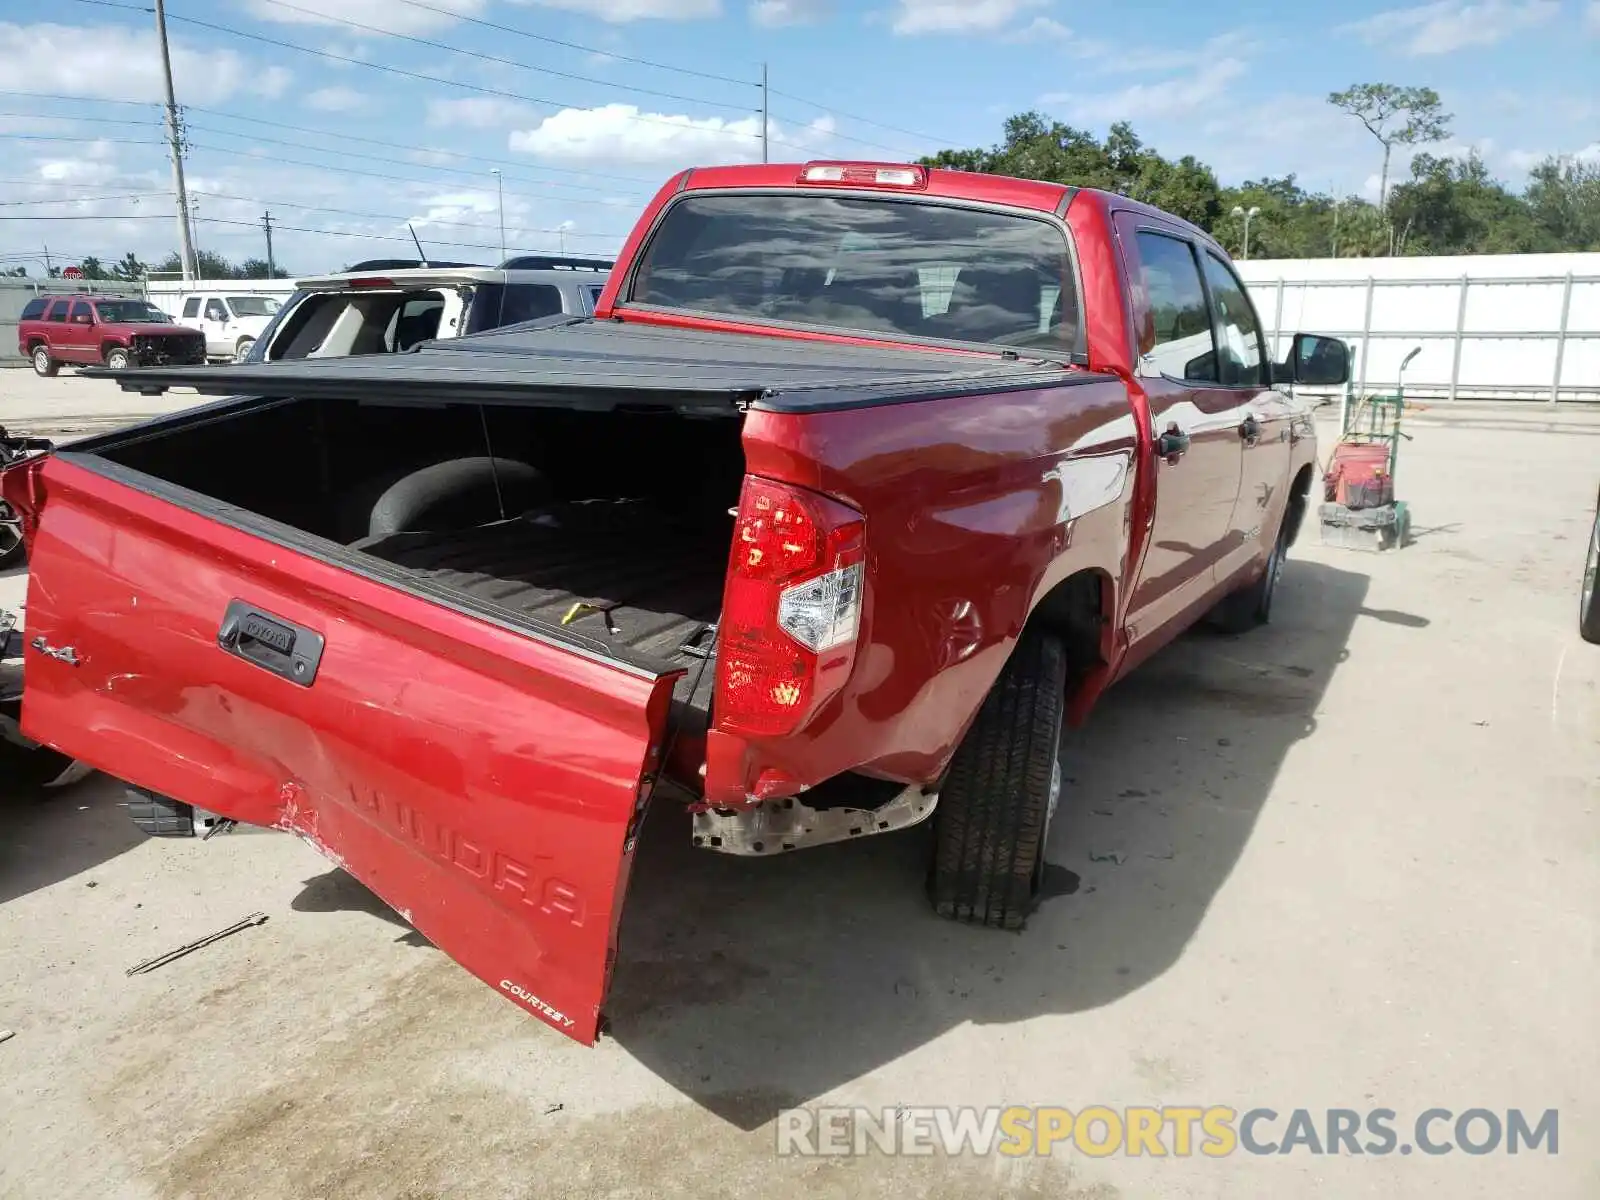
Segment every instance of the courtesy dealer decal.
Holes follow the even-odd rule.
[[[541,1015],[564,1028],[570,1027],[574,1024],[574,1020],[543,1001],[537,996],[511,981],[503,978],[499,984],[499,988],[519,998]]]

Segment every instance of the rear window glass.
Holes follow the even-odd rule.
[[[1077,343],[1076,282],[1063,232],[1047,221],[1006,213],[921,202],[809,194],[689,196],[672,205],[648,247],[630,294],[634,302],[741,318],[1007,346],[1072,351]]]
[[[30,320],[39,318],[44,312],[48,303],[45,299],[36,298],[27,302],[19,316],[19,320]]]
[[[273,360],[402,352],[440,334],[446,297],[437,290],[398,292],[360,290],[349,292],[311,292],[294,301],[281,324],[273,332],[264,356]]]

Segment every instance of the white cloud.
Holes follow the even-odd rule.
[[[566,109],[529,128],[511,133],[510,149],[555,159],[683,166],[755,161],[760,157],[760,118],[755,116],[732,120],[716,117],[703,118],[640,112],[634,105],[610,104],[595,109]],[[771,124],[769,130],[774,159],[814,152],[827,141],[833,130],[832,118],[822,118],[799,130]]]
[[[487,9],[486,0],[429,0],[429,8],[421,8],[388,0],[310,0],[285,0],[297,6],[292,8],[259,0],[249,0],[248,8],[252,16],[263,21],[286,24],[337,25],[347,21],[394,33],[413,34],[434,31],[454,25],[460,16],[479,16]],[[315,11],[319,2],[328,13]],[[354,30],[350,36],[361,36],[364,31]]]
[[[530,119],[532,112],[527,106],[504,98],[484,96],[428,100],[425,119],[428,125],[438,127],[492,128],[508,126],[519,121]]]
[[[1600,164],[1600,142],[1594,142],[1573,152],[1562,154],[1553,154],[1547,151],[1538,151],[1515,149],[1507,153],[1506,160],[1514,169],[1524,172],[1530,171],[1552,157],[1564,162],[1575,162],[1589,164]]]
[[[332,86],[317,89],[305,97],[304,102],[308,107],[326,112],[348,112],[364,108],[368,101],[367,95],[354,89],[341,86]]]
[[[898,0],[891,22],[894,33],[903,34],[995,32],[1006,28],[1030,11],[1044,7],[1048,0]]]
[[[1031,43],[1067,40],[1073,36],[1073,32],[1069,27],[1050,17],[1036,16],[1026,26],[1006,36],[1005,41],[1020,43]]]
[[[1096,92],[1052,93],[1039,97],[1039,103],[1048,107],[1063,107],[1074,119],[1087,122],[1132,121],[1190,113],[1225,94],[1231,83],[1245,73],[1246,63],[1240,58],[1224,58],[1203,65],[1189,74],[1155,82],[1134,84],[1120,90],[1106,93]]]
[[[816,23],[832,15],[832,0],[752,0],[748,9],[750,20],[756,24],[767,27],[778,27]]]
[[[721,15],[721,0],[516,0],[522,3],[531,3],[544,7],[579,13],[617,24],[646,19],[677,20],[689,20],[715,17]]]
[[[120,172],[114,162],[110,161],[112,147],[104,143],[98,143],[88,148],[84,157],[43,160],[37,163],[37,172],[40,180],[51,183],[101,185],[109,183],[118,177]]]
[[[5,86],[9,91],[157,102],[162,96],[159,53],[154,30],[142,31],[122,27],[0,23],[0,62],[6,63]],[[282,94],[293,77],[284,67],[264,68],[229,49],[199,48],[179,38],[171,42],[174,75],[184,81],[183,98],[186,103],[212,104],[242,93],[274,98]]]
[[[1467,47],[1494,45],[1518,32],[1548,22],[1559,12],[1559,0],[1484,0],[1474,3],[1457,0],[1439,0],[1433,3],[1385,11],[1341,27],[1343,31],[1355,33],[1370,45],[1399,48],[1407,56],[1424,56],[1450,53]]]

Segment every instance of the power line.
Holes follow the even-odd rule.
[[[311,146],[257,134],[195,125],[188,127],[199,132],[246,138],[274,145],[296,147],[306,151],[326,153],[392,165],[415,167],[441,172],[477,177],[484,173],[464,168],[443,166],[435,164],[418,164],[413,161],[363,153],[357,151]],[[542,187],[565,188],[582,192],[611,192],[615,194],[613,189],[519,176],[506,175],[507,179]],[[639,197],[640,193],[626,193],[630,198]],[[291,160],[273,159],[284,163]],[[199,147],[191,141],[189,145]]]
[[[319,23],[338,25],[514,68],[646,95],[689,103],[747,111],[745,106],[624,84],[584,75],[537,66],[455,46],[446,43],[389,30],[298,6],[283,0],[259,0],[259,2],[318,18]]]
[[[827,105],[801,96],[776,89],[771,89],[771,94],[807,105],[843,118],[939,145],[956,145],[952,140],[935,137],[843,111],[831,105]]]
[[[100,202],[127,199],[141,199],[156,196],[166,196],[170,193],[163,191],[149,191],[145,192],[123,193],[110,195],[45,199],[0,201],[0,207],[73,204]]]
[[[632,176],[613,175],[581,169],[553,167],[535,163],[523,163],[425,146],[418,146],[318,128],[294,125],[200,106],[184,105],[185,110],[299,133],[319,135],[334,139],[363,143],[393,149],[422,152],[505,167],[509,166],[655,187],[658,181]]]
[[[417,0],[397,0],[410,7],[482,27],[567,49],[603,56],[617,61],[650,67],[687,76],[751,87],[758,86],[754,81],[662,63],[658,61],[625,55],[602,49],[534,33],[527,30],[448,10]]]
[[[439,226],[491,231],[496,227],[475,223],[389,214],[288,202],[279,200],[212,192],[198,191],[196,195],[242,203],[389,221],[399,224],[409,222],[424,223],[428,226]],[[570,236],[624,238],[627,233],[577,233],[557,227],[522,227],[508,226],[509,231],[521,233],[566,233]],[[288,228],[276,224],[274,228]]]

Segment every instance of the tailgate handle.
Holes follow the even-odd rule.
[[[310,629],[255,607],[242,600],[230,600],[218,633],[218,645],[224,651],[300,685],[309,687],[314,681],[325,644],[322,635]]]

